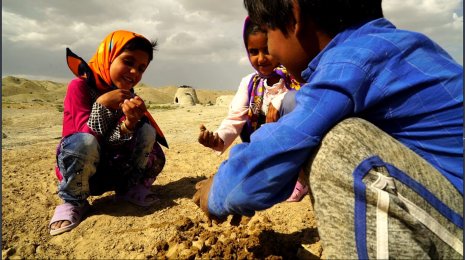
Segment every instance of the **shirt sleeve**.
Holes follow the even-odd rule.
[[[123,120],[121,120],[121,112],[116,110],[112,110],[104,106],[97,102],[94,102],[90,116],[88,122],[88,126],[98,135],[103,137],[106,143],[114,145],[120,144],[126,142],[132,138],[132,134],[121,134],[121,125],[118,123]]]
[[[112,145],[118,145],[126,142],[132,139],[132,138],[134,134],[133,133],[129,133],[123,134],[121,129],[121,125],[119,122],[110,132],[107,142]],[[124,120],[120,120],[121,123]]]
[[[92,103],[92,99],[88,90],[88,87],[83,80],[76,79],[71,81],[68,87],[66,95],[64,101],[64,110],[63,133],[64,136],[78,132],[82,132],[86,133],[95,134],[88,126],[87,124],[91,111]]]
[[[92,108],[90,116],[88,122],[88,126],[96,133],[101,136],[105,136],[110,129],[116,125],[116,113],[97,102],[94,102]]]
[[[278,122],[265,124],[252,134],[250,143],[243,143],[235,145],[230,151],[229,159],[223,162],[214,178],[209,195],[208,207],[211,214],[221,217],[231,214],[237,214],[249,216],[253,215],[256,210],[266,209],[286,199],[291,193],[297,179],[299,171],[311,154],[319,144],[323,135],[338,122],[352,113],[355,107],[354,98],[364,85],[365,73],[356,67],[341,65],[330,68],[324,68],[313,73],[311,80],[296,93],[296,108],[290,113],[280,118]]]
[[[216,132],[221,139],[223,140],[224,144],[223,150],[216,148],[213,149],[218,151],[223,152],[228,148],[239,135],[246,121],[248,112],[248,85],[254,73],[252,73],[243,78],[233,99],[231,102],[227,117],[223,120]]]

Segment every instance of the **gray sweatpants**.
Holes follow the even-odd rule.
[[[318,151],[306,166],[306,173],[309,173],[310,195],[318,225],[318,229],[323,249],[322,258],[341,259],[361,259],[365,258],[378,259],[394,258],[401,259],[426,259],[430,258],[463,259],[463,197],[436,169],[415,153],[370,123],[360,119],[350,118],[336,125],[323,139]]]

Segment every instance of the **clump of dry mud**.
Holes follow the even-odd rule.
[[[297,237],[290,239],[272,231],[272,222],[265,217],[255,218],[244,221],[237,225],[233,225],[229,222],[216,225],[211,225],[206,222],[193,220],[187,217],[177,222],[177,234],[166,242],[162,242],[156,245],[155,255],[148,257],[155,259],[197,259],[199,258],[206,259],[216,258],[225,259],[296,259],[300,258],[307,259],[319,259],[320,255],[315,255],[305,250],[302,246],[302,237]]]

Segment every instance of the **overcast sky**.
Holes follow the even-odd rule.
[[[199,89],[223,89],[236,90],[241,78],[253,71],[246,57],[242,41],[242,31],[243,21],[246,15],[242,0],[84,0],[80,1],[68,0],[2,0],[2,77],[11,75],[33,79],[44,79],[62,82],[67,82],[73,77],[65,62],[65,48],[68,47],[85,60],[89,60],[96,50],[97,46],[109,32],[119,29],[131,30],[158,41],[159,49],[141,81],[151,86],[180,85],[189,85]],[[422,32],[437,42],[451,54],[458,63],[463,64],[463,0],[383,0],[384,15],[399,28]]]

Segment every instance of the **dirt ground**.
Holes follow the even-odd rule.
[[[308,195],[299,203],[281,203],[267,210],[259,212],[246,224],[234,226],[227,222],[210,227],[204,214],[192,201],[195,183],[212,175],[228,154],[218,155],[197,143],[198,128],[202,122],[210,129],[215,129],[227,112],[227,107],[197,105],[193,107],[160,110],[150,109],[165,134],[171,149],[165,149],[167,163],[151,189],[161,198],[160,203],[147,208],[138,207],[127,202],[115,201],[112,191],[89,199],[91,209],[79,226],[69,232],[56,236],[49,235],[48,225],[56,205],[61,203],[57,193],[57,180],[54,173],[55,148],[60,139],[62,115],[58,106],[52,104],[36,103],[12,104],[2,103],[2,259],[29,259],[33,258],[48,259],[66,258],[85,259],[185,259],[206,258],[247,259],[255,258],[266,259],[320,259],[322,251]]]

